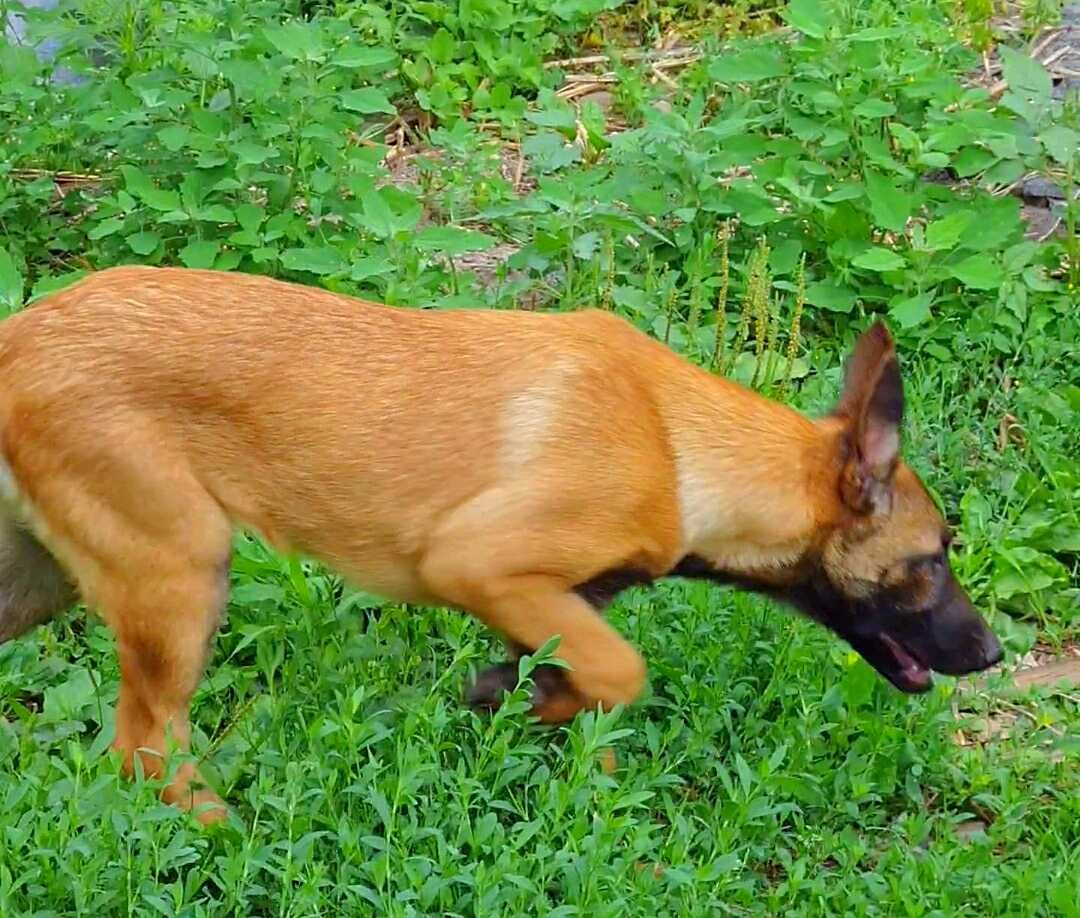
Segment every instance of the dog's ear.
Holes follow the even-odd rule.
[[[884,324],[878,321],[859,337],[846,368],[843,389],[834,413],[846,421],[847,455],[840,483],[842,497],[850,508],[859,514],[886,513],[891,506],[893,478],[899,456],[900,429],[903,412],[903,386],[894,343]]]

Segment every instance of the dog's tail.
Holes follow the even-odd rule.
[[[77,601],[77,593],[66,574],[57,561],[25,525],[10,514],[10,510],[0,505],[0,643],[16,638],[66,610]]]

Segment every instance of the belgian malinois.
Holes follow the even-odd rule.
[[[359,586],[398,600],[465,610],[499,633],[519,656],[560,635],[557,654],[570,668],[539,670],[533,710],[545,722],[565,721],[584,707],[633,702],[647,674],[640,655],[605,622],[599,611],[622,587],[670,575],[711,578],[779,598],[830,628],[904,693],[927,690],[932,670],[955,675],[981,670],[1000,660],[1002,649],[952,575],[947,557],[948,529],[916,475],[898,458],[903,386],[892,340],[883,324],[874,325],[857,341],[836,410],[816,421],[698,368],[612,314],[594,310],[568,314],[392,308],[263,277],[173,268],[122,267],[91,275],[0,323],[0,641],[16,637],[80,599],[99,611],[116,637],[121,677],[115,743],[128,770],[137,751],[148,774],[161,773],[167,732],[186,748],[189,704],[226,601],[232,528],[249,527],[279,549],[319,559]],[[168,801],[201,808],[204,822],[225,815],[220,801],[185,764],[163,794]],[[514,681],[515,667],[503,663],[482,675],[470,694],[474,705],[495,705]]]

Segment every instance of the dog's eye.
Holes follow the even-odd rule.
[[[909,577],[928,577],[937,578],[947,566],[947,557],[943,549],[936,554],[923,556],[907,562],[907,573]]]

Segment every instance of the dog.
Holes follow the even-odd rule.
[[[557,655],[567,666],[537,668],[531,709],[543,723],[565,722],[582,709],[631,704],[647,682],[643,658],[603,619],[603,608],[624,588],[668,576],[706,578],[773,597],[831,629],[901,692],[925,692],[934,672],[957,675],[984,670],[1002,658],[1002,648],[950,571],[948,527],[918,478],[899,457],[904,394],[894,344],[884,324],[874,324],[857,340],[834,411],[815,420],[691,364],[616,315],[595,309],[563,314],[394,308],[266,277],[191,269],[127,266],[96,272],[0,322],[0,641],[15,638],[81,600],[99,612],[115,637],[121,675],[114,745],[129,773],[138,754],[145,774],[162,774],[168,736],[187,749],[189,706],[226,603],[232,534],[239,526],[256,532],[278,550],[313,557],[364,589],[415,605],[441,605],[470,613],[505,639],[513,658],[560,637]],[[226,816],[225,806],[185,761],[161,795],[209,823]],[[468,694],[474,706],[493,708],[517,680],[512,661],[483,672]]]

